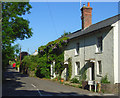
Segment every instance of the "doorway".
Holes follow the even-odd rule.
[[[90,74],[89,72],[90,76],[90,80],[95,80],[95,73],[94,62],[90,62],[90,66],[89,70]]]
[[[92,80],[95,80],[95,72],[94,68],[94,64],[93,62],[91,68],[92,66]]]

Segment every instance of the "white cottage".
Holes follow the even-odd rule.
[[[64,60],[67,66],[67,61],[70,57],[72,60],[72,74],[71,78],[78,77],[80,76],[82,71],[86,71],[87,78],[85,79],[88,80],[96,80],[100,82],[101,78],[105,76],[106,75],[108,76],[108,80],[113,84],[118,83],[120,83],[120,79],[118,77],[118,70],[120,67],[120,65],[118,65],[118,37],[119,33],[118,32],[118,25],[120,25],[120,15],[117,15],[107,19],[99,22],[95,24],[92,24],[92,7],[91,9],[90,4],[89,2],[87,6],[84,5],[81,9],[82,15],[81,20],[82,18],[82,29],[72,33],[67,36],[70,39],[68,44],[64,52]],[[67,77],[67,67],[66,67],[62,74],[62,77],[66,79]]]
[[[31,55],[35,56],[39,54],[38,53],[36,49],[35,52]]]

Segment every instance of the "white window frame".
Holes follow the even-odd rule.
[[[79,75],[81,73],[78,73],[78,64],[76,63],[79,63],[79,72],[80,70],[80,62],[75,62],[75,75]]]
[[[96,44],[96,53],[102,53],[103,51],[103,37],[101,36],[100,36],[95,39],[97,39]],[[100,37],[102,38],[102,44],[101,42],[102,46],[100,47],[98,47],[99,42],[98,41]],[[99,44],[99,46],[100,46],[100,45]],[[101,48],[102,48],[102,49],[101,50]]]
[[[76,42],[75,52],[75,56],[78,55],[79,55],[80,48],[78,47],[80,46],[79,41],[77,44]]]
[[[97,75],[102,75],[102,63],[100,59],[97,63]],[[101,62],[101,73],[100,70],[100,66],[99,62]]]

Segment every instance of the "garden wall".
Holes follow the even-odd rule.
[[[101,84],[101,90],[105,93],[111,93],[116,94],[120,93],[120,83],[118,84]],[[119,88],[119,89],[118,90],[118,88]]]

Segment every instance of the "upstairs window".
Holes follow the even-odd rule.
[[[76,62],[75,66],[76,64],[75,69],[75,75],[80,75],[80,62]]]
[[[97,38],[97,47],[96,52],[97,52],[101,53],[103,50],[103,40],[102,36],[101,36]]]
[[[75,55],[79,55],[79,43],[76,44]]]
[[[102,74],[102,65],[101,61],[98,61],[97,64],[97,74],[100,75]]]

